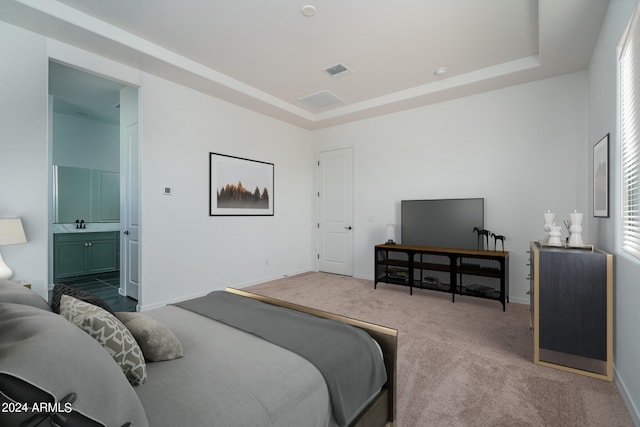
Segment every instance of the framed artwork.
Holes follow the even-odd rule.
[[[274,216],[274,165],[270,163],[215,153],[210,152],[210,183],[209,194],[210,205],[209,216]]]
[[[609,217],[609,134],[608,134],[595,144],[593,151],[593,217]]]

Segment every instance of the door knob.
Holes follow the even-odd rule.
[[[129,231],[127,230],[126,229],[123,233],[123,234],[128,235],[129,235]]]
[[[349,230],[350,230],[353,228],[350,226],[346,227],[343,228]]]

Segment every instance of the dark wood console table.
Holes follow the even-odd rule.
[[[453,303],[456,294],[467,295],[501,301],[504,311],[509,300],[508,271],[509,261],[509,253],[504,251],[496,251],[442,248],[395,244],[381,244],[375,246],[375,258],[374,289],[381,282],[409,286],[411,295],[414,287],[442,291],[451,293]],[[498,286],[473,283],[466,284],[467,276],[472,276],[492,279],[500,282]],[[448,283],[433,276],[424,276],[428,271],[448,278]]]

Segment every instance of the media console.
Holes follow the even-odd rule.
[[[375,246],[375,258],[374,289],[381,282],[408,286],[412,295],[413,287],[450,292],[454,303],[456,294],[492,299],[500,301],[504,311],[509,300],[508,272],[509,262],[509,252],[498,251],[442,248],[395,244],[380,244]],[[471,283],[480,279],[483,283]]]

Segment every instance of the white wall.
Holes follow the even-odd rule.
[[[28,244],[0,247],[5,262],[14,271],[13,280],[24,280],[30,282],[34,291],[46,296],[47,288],[48,208],[48,145],[47,122],[48,100],[47,94],[48,68],[45,42],[43,38],[0,21],[0,100],[0,217],[21,217]]]
[[[600,247],[615,254],[614,313],[614,363],[616,382],[636,425],[640,425],[640,371],[637,364],[640,359],[640,342],[637,328],[640,323],[640,316],[637,305],[640,300],[640,288],[638,280],[640,276],[640,262],[630,257],[620,249],[619,233],[621,228],[620,209],[620,139],[619,135],[617,73],[618,47],[636,1],[632,0],[611,0],[606,17],[589,69],[589,137],[586,145],[592,162],[592,147],[603,135],[610,133],[610,217],[606,219],[589,217],[591,224],[589,236]],[[592,183],[590,183],[589,194],[592,201]]]
[[[78,167],[116,172],[120,171],[119,157],[120,131],[118,125],[76,117],[66,114],[54,113],[52,127],[53,142],[52,155],[52,161],[54,165]]]
[[[586,180],[587,157],[585,149],[587,100],[587,74],[582,72],[482,94],[386,116],[315,131],[317,152],[342,147],[354,147],[354,260],[356,277],[373,279],[373,246],[384,241],[384,226],[389,223],[400,225],[400,200],[407,199],[485,197],[485,228],[506,236],[505,249],[510,251],[510,301],[529,303],[527,292],[529,288],[527,260],[529,242],[543,237],[543,212],[549,209],[556,212],[558,223],[575,209],[586,213]]]
[[[309,270],[312,263],[311,237],[312,221],[313,152],[310,132],[246,110],[59,42],[32,33],[0,21],[0,58],[0,85],[2,104],[0,130],[0,183],[0,216],[22,216],[29,244],[2,248],[4,259],[15,271],[14,278],[32,281],[35,290],[43,296],[47,294],[49,149],[47,120],[48,110],[48,58],[140,88],[142,94],[140,132],[141,160],[141,301],[144,308],[159,305],[228,286],[239,286]],[[208,217],[208,211],[209,151],[275,163],[274,205],[275,215],[271,217]],[[163,196],[161,188],[170,185],[175,193],[171,196]]]
[[[150,75],[145,75],[142,91],[142,243],[147,250],[143,250],[143,284],[142,292],[144,305],[151,305],[229,286],[241,286],[258,281],[311,269],[311,240],[313,164],[313,153],[310,132],[254,113]],[[274,216],[258,217],[209,217],[209,152],[230,155],[273,163],[275,176],[274,189]],[[165,185],[173,188],[173,196],[163,196],[161,190]]]

